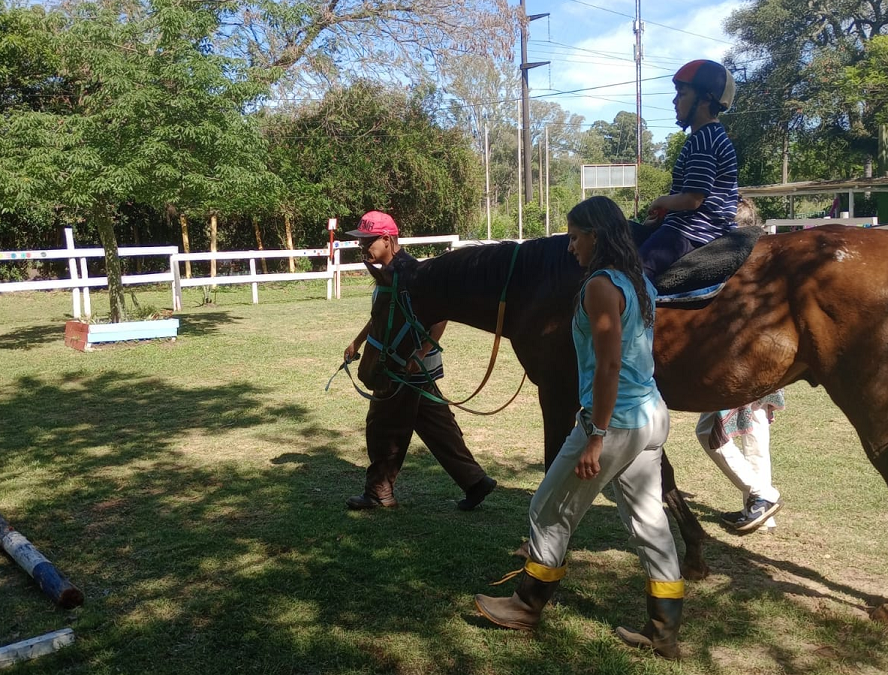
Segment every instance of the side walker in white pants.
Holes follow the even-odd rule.
[[[773,517],[783,506],[779,491],[771,485],[771,476],[769,415],[765,406],[758,402],[747,406],[745,418],[749,426],[737,431],[733,438],[717,428],[732,415],[737,414],[736,410],[701,414],[696,429],[696,434],[700,444],[726,477],[743,493],[743,508],[739,511],[723,513],[721,517],[724,524],[740,533],[748,534],[762,527],[769,529],[776,527],[776,522]]]
[[[614,488],[619,513],[629,532],[647,576],[648,623],[639,631],[619,627],[616,634],[630,646],[651,649],[667,659],[679,658],[678,636],[683,606],[684,586],[675,545],[663,508],[660,460],[669,429],[669,414],[654,382],[653,339],[655,289],[645,277],[624,216],[615,202],[605,197],[593,197],[578,204],[568,215],[568,249],[589,273],[580,290],[571,327],[577,360],[580,408],[576,424],[559,451],[531,501],[529,556],[516,590],[511,597],[474,596],[476,607],[486,618],[503,627],[527,630],[534,628],[566,571],[565,557],[572,534],[604,486],[610,482]]]
[[[510,599],[476,595],[476,606],[482,614],[495,623],[511,628],[531,630],[537,625],[542,611],[566,573],[565,557],[572,534],[605,485],[612,483],[619,515],[629,533],[647,577],[646,591],[649,622],[640,632],[617,628],[618,635],[634,646],[640,637],[646,638],[646,646],[667,658],[678,658],[677,636],[684,595],[684,585],[675,544],[663,506],[660,460],[669,429],[669,416],[664,402],[660,401],[655,416],[647,426],[637,429],[608,428],[600,460],[601,472],[593,478],[582,480],[574,473],[578,459],[586,447],[587,435],[579,422],[566,440],[531,501],[529,554],[518,589]],[[503,582],[520,574],[520,570],[504,577]]]

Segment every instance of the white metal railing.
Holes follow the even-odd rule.
[[[158,283],[171,283],[173,308],[177,311],[182,308],[182,287],[252,284],[252,303],[258,303],[258,284],[265,282],[312,280],[327,280],[327,299],[341,298],[341,273],[349,271],[367,271],[363,263],[341,263],[341,250],[360,248],[359,242],[353,240],[343,241],[333,240],[331,248],[184,253],[179,253],[177,246],[121,247],[118,250],[121,257],[162,255],[169,258],[169,272],[123,275],[123,285]],[[36,261],[58,259],[68,259],[70,279],[48,280],[0,283],[0,293],[39,290],[72,289],[73,316],[77,319],[91,316],[90,288],[108,286],[107,276],[89,277],[86,259],[105,257],[103,248],[75,248],[72,228],[65,228],[66,249],[27,251],[0,251],[0,261]],[[181,278],[180,263],[188,261],[214,261],[249,260],[249,274],[242,274]],[[314,272],[275,273],[257,273],[256,259],[305,258],[327,258],[326,270]],[[494,242],[479,240],[461,241],[458,235],[398,238],[402,246],[446,244],[451,248]]]
[[[57,259],[68,259],[70,279],[45,280],[21,282],[0,282],[0,293],[40,290],[72,289],[72,313],[75,319],[92,315],[89,288],[108,286],[107,276],[89,277],[87,263],[87,258],[104,258],[103,248],[75,248],[72,228],[65,228],[66,249],[23,251],[0,251],[0,262],[9,261],[37,261]],[[119,257],[150,256],[162,255],[170,258],[179,251],[177,246],[152,246],[148,247],[119,247]],[[172,262],[170,262],[170,272],[154,273],[122,276],[122,284],[173,283]]]
[[[251,283],[253,304],[258,304],[258,283],[263,282],[309,280],[327,279],[327,299],[331,300],[336,271],[328,249],[320,249],[243,251],[227,252],[179,253],[171,256],[171,263],[173,282],[174,310],[182,310],[182,287],[227,285]],[[249,260],[249,274],[196,277],[181,279],[179,263],[187,261],[213,261],[216,260]],[[257,273],[256,259],[297,258],[327,258],[327,267],[325,271],[315,272],[271,273]]]

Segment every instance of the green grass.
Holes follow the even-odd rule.
[[[682,636],[685,661],[675,665],[623,648],[611,628],[644,622],[643,575],[607,492],[594,504],[573,541],[566,581],[533,637],[492,628],[473,612],[473,593],[506,594],[513,588],[487,585],[521,563],[509,555],[526,536],[528,502],[542,475],[542,424],[533,385],[527,384],[512,407],[490,418],[457,414],[470,448],[501,485],[477,512],[461,513],[454,506],[462,494],[417,440],[396,487],[402,506],[392,511],[353,513],[344,508],[344,498],[361,490],[366,459],[362,437],[366,406],[342,373],[323,391],[346,346],[369,316],[369,284],[361,278],[345,283],[343,300],[327,302],[323,283],[260,289],[260,305],[251,305],[249,288],[220,288],[215,305],[203,306],[200,289],[186,295],[179,340],[107,346],[86,355],[63,346],[62,334],[71,306],[70,294],[0,294],[0,512],[86,593],[86,604],[72,612],[56,608],[10,558],[0,555],[0,646],[69,626],[77,635],[76,645],[6,672],[97,674],[269,673],[416,674],[460,673],[733,674],[873,674],[888,671],[888,630],[867,620],[866,608],[882,598],[888,576],[886,485],[867,461],[850,426],[823,391],[800,383],[788,388],[788,406],[771,429],[774,476],[786,502],[776,533],[737,538],[718,527],[717,513],[739,507],[739,495],[695,443],[695,415],[675,413],[668,449],[681,487],[712,538],[706,549],[712,577],[690,584]],[[493,337],[452,323],[444,339],[447,395],[469,394],[484,374]],[[506,345],[489,386],[472,404],[490,410],[509,398],[520,380],[520,368]],[[139,291],[140,304],[169,308],[169,291]],[[94,307],[107,308],[107,297],[93,293]]]

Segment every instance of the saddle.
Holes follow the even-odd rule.
[[[763,231],[757,227],[746,227],[735,229],[682,257],[654,280],[654,285],[658,292],[658,303],[691,302],[705,300],[714,296],[747,259]],[[640,246],[653,231],[632,220],[630,224],[636,245]]]

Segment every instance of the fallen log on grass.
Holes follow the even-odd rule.
[[[0,515],[0,545],[38,584],[41,589],[57,604],[67,609],[82,605],[84,601],[84,594],[62,575],[58,571],[52,563],[46,558],[20,533],[11,526],[4,518]]]

